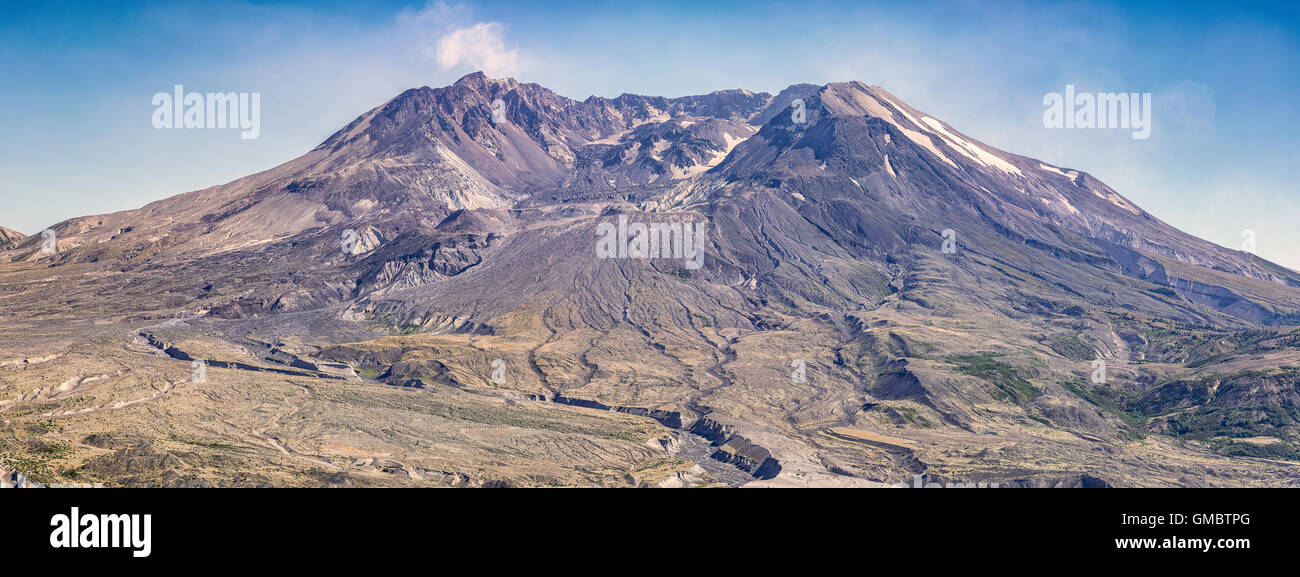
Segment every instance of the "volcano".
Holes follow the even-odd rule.
[[[0,248],[0,431],[13,454],[66,446],[56,466],[15,459],[29,477],[90,479],[120,485],[435,485],[486,486],[894,485],[914,479],[1030,486],[1294,485],[1300,449],[1300,274],[1245,252],[1226,249],[1170,227],[1088,173],[997,150],[877,88],[858,82],[792,86],[775,95],[734,89],[678,99],[632,95],[576,101],[539,86],[475,73],[447,87],[410,89],[358,118],[303,156],[265,172],[120,213],[74,218],[55,225],[58,252],[41,251],[41,237],[5,236]]]

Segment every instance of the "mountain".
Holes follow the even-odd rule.
[[[878,88],[857,82],[793,86],[775,95],[733,89],[699,96],[567,99],[540,86],[475,73],[448,87],[411,89],[350,123],[302,158],[231,183],[158,201],[133,211],[71,219],[55,226],[60,250],[51,256],[27,238],[0,268],[0,327],[12,350],[0,355],[0,410],[15,452],[67,445],[57,469],[22,472],[42,483],[66,472],[119,484],[796,485],[880,485],[927,478],[1023,485],[1293,484],[1300,451],[1300,273],[1196,238],[1162,222],[1089,174],[989,147]],[[652,236],[678,255],[635,259],[639,242]],[[40,419],[58,418],[61,429],[34,430]]]
[[[20,243],[27,238],[23,233],[0,226],[0,250],[10,249]]]

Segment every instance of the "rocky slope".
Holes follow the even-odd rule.
[[[10,229],[4,227],[0,227],[0,250],[6,250],[16,246],[22,242],[27,237],[23,233]]]

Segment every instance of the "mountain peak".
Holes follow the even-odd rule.
[[[509,90],[518,87],[520,84],[515,78],[506,77],[495,79],[490,77],[481,71],[476,71],[462,77],[453,84],[453,86],[465,87],[478,92],[482,92],[490,88]]]
[[[27,238],[27,235],[15,230],[0,226],[0,250],[5,250],[17,245]]]

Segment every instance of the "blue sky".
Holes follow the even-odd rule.
[[[68,217],[127,209],[178,193],[219,184],[297,157],[360,114],[412,86],[442,86],[477,68],[539,83],[573,98],[629,92],[673,96],[730,88],[775,92],[791,83],[858,80],[883,86],[908,103],[993,146],[1093,174],[1160,218],[1193,234],[1238,249],[1242,229],[1256,230],[1258,254],[1298,269],[1300,260],[1300,8],[1262,4],[1244,7],[1183,2],[782,2],[532,3],[494,2],[315,2],[99,2],[4,6],[0,26],[0,224],[31,234]],[[195,91],[262,93],[261,137],[242,141],[235,130],[156,130],[151,123],[151,97],[179,83]],[[1134,140],[1121,130],[1048,130],[1042,125],[1043,94],[1062,91],[1067,83],[1085,92],[1152,92],[1154,127],[1150,140]]]

